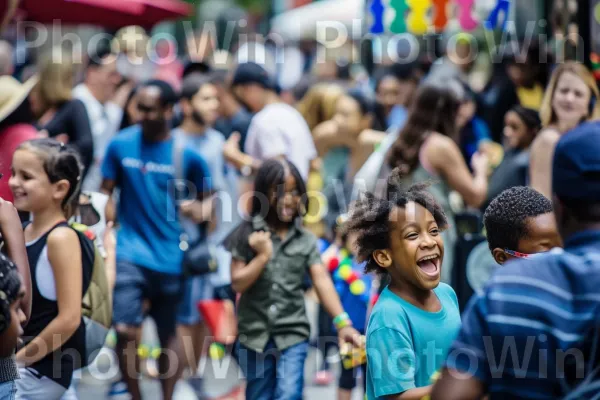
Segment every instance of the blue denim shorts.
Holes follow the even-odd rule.
[[[0,383],[0,400],[13,400],[15,399],[17,390],[15,381],[8,381],[6,382]]]
[[[195,276],[193,277],[187,278],[183,284],[183,298],[179,305],[177,315],[177,323],[185,325],[194,325],[199,323],[203,320],[199,311],[197,305],[199,301],[212,299],[214,290],[210,281],[210,276]]]
[[[178,306],[181,299],[182,279],[180,275],[168,274],[156,271],[125,261],[119,260],[117,264],[116,284],[114,289],[113,310],[113,324],[123,324],[136,327],[140,327],[146,315],[143,305],[145,300],[149,300],[150,306],[148,313],[155,321],[160,339],[166,341],[176,333],[176,318]]]

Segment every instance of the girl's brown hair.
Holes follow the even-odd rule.
[[[387,162],[391,168],[400,168],[403,172],[409,174],[420,163],[418,158],[420,149],[425,140],[433,131],[452,138],[456,140],[457,132],[456,118],[460,105],[459,94],[450,88],[437,85],[426,84],[419,91],[409,114],[407,121],[399,134],[398,138],[392,146],[388,155]]]
[[[78,154],[73,148],[54,139],[42,138],[23,142],[16,150],[26,150],[34,153],[41,159],[45,173],[46,173],[50,182],[55,183],[63,179],[69,182],[69,190],[63,200],[61,205],[63,208],[66,218],[70,218],[74,213],[78,204],[82,178],[83,174],[83,167]]]
[[[552,102],[557,86],[559,80],[563,73],[569,72],[579,77],[590,88],[591,94],[590,111],[586,120],[595,120],[600,119],[600,105],[598,101],[600,94],[596,81],[592,74],[585,65],[575,62],[570,61],[563,64],[558,65],[554,71],[545,92],[540,109],[540,116],[542,127],[547,127],[557,122],[557,117],[552,106]]]

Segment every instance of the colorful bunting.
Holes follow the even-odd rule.
[[[426,16],[428,11],[432,4],[430,0],[406,0],[406,2],[410,8],[410,12],[407,20],[407,24],[409,31],[415,34],[420,35],[427,33],[429,26]]]
[[[384,33],[385,30],[383,22],[383,19],[385,8],[383,4],[383,0],[372,0],[370,8],[371,13],[373,17],[373,23],[370,29],[370,32],[376,34]]]
[[[474,31],[482,22],[485,29],[495,29],[499,27],[505,29],[510,8],[510,0],[497,0],[495,7],[484,21],[478,21],[474,15],[474,5],[476,0],[370,0],[369,10],[372,18],[372,23],[369,30],[371,34],[381,34],[388,30],[393,33],[398,34],[409,32],[416,35],[421,35],[433,31],[439,32],[444,30],[449,20],[448,9],[451,4],[456,6],[457,18],[463,31]],[[386,7],[393,11],[394,16],[387,30],[384,22]]]
[[[433,24],[435,28],[438,32],[444,29],[448,22],[447,10],[450,0],[433,0],[434,8],[433,20]]]
[[[407,31],[406,17],[405,19],[406,13],[409,9],[409,7],[406,0],[390,0],[390,6],[395,12],[395,16],[390,26],[390,30],[394,33],[401,34]]]
[[[474,30],[478,25],[478,21],[474,18],[472,14],[472,10],[475,0],[455,0],[458,7],[458,18],[460,25],[463,30],[470,31]]]
[[[502,14],[502,30],[504,30],[507,22],[510,8],[510,0],[497,0],[497,4],[488,17],[485,23],[486,29],[495,29],[498,25],[498,21],[500,17],[500,14]]]

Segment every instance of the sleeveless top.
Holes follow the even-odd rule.
[[[53,270],[48,259],[47,248],[47,240],[50,233],[58,227],[69,226],[66,222],[61,222],[40,237],[25,244],[31,271],[32,289],[32,308],[30,320],[24,331],[23,342],[28,343],[41,333],[58,315],[58,308]],[[82,318],[82,322],[74,333],[60,348],[49,354],[41,360],[28,367],[30,371],[49,378],[66,388],[70,386],[74,370],[80,367],[85,347],[85,326]],[[83,284],[82,299],[90,283],[93,263],[88,260],[82,260],[83,272]]]

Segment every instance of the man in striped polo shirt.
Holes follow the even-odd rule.
[[[557,224],[566,248],[510,262],[498,270],[481,295],[472,298],[463,316],[462,328],[448,356],[445,369],[433,390],[432,400],[459,400],[480,399],[488,393],[490,399],[573,399],[592,398],[600,392],[600,122],[590,122],[579,126],[562,137],[556,147],[553,163],[553,198]]]

